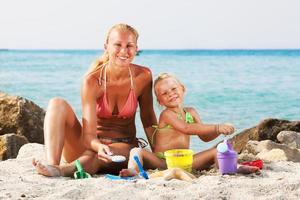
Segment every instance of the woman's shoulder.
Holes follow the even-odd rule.
[[[99,76],[100,73],[98,69],[97,71],[91,72],[93,73],[85,74],[82,79],[81,87],[84,91],[84,89],[91,92],[94,92],[99,90],[100,83]]]
[[[139,75],[141,74],[147,76],[151,76],[151,72],[150,68],[145,66],[134,64],[132,64],[132,68],[133,67],[135,72],[137,72],[135,73]]]
[[[87,74],[85,74],[82,79],[82,83],[85,84],[89,84],[87,85],[91,84],[95,84],[94,83],[99,81],[99,71],[97,71]]]

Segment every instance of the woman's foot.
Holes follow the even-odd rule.
[[[237,172],[237,173],[246,174],[248,174],[260,172],[260,169],[258,167],[254,166],[240,165],[239,167],[238,165]]]
[[[61,171],[59,167],[54,165],[45,165],[43,164],[39,161],[35,159],[33,159],[32,162],[33,165],[36,169],[39,174],[41,174],[45,176],[52,177],[56,177],[61,176]]]
[[[129,169],[122,169],[119,173],[120,176],[123,177],[129,177],[137,175],[138,173],[135,169],[131,168],[127,168]]]

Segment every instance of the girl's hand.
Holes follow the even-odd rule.
[[[234,134],[235,129],[233,125],[228,123],[223,123],[225,124],[220,124],[219,127],[219,134],[228,135],[232,134],[233,132]]]
[[[99,159],[105,162],[111,162],[111,155],[113,155],[113,154],[110,150],[110,149],[107,145],[101,144],[100,146],[99,144],[98,151],[98,159]]]

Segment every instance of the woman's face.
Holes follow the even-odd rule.
[[[158,82],[155,87],[155,91],[159,104],[166,107],[171,108],[182,106],[183,100],[184,91],[184,87],[175,80],[174,78],[170,77],[168,78],[166,78]]]
[[[104,48],[107,52],[108,53],[110,62],[113,64],[121,66],[129,65],[133,60],[136,54],[137,50],[137,46],[136,37],[133,33],[129,31],[119,30],[112,30],[109,36],[108,41],[104,46]]]

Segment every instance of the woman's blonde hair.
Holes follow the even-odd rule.
[[[139,35],[135,28],[127,24],[122,23],[114,25],[110,28],[106,36],[105,43],[107,44],[109,40],[110,33],[114,30],[124,31],[128,31],[134,34],[135,38],[136,38],[136,42],[137,42]],[[93,62],[87,73],[88,74],[92,73],[100,69],[104,64],[108,63],[109,59],[109,57],[106,51],[104,51],[104,53],[98,58]]]
[[[178,84],[182,86],[185,91],[185,88],[183,84],[179,81],[180,80],[175,77],[177,76],[167,73],[160,73],[154,81],[153,87],[154,89],[155,94],[157,97],[156,89],[156,85],[161,81],[167,78],[171,78],[175,80]]]

